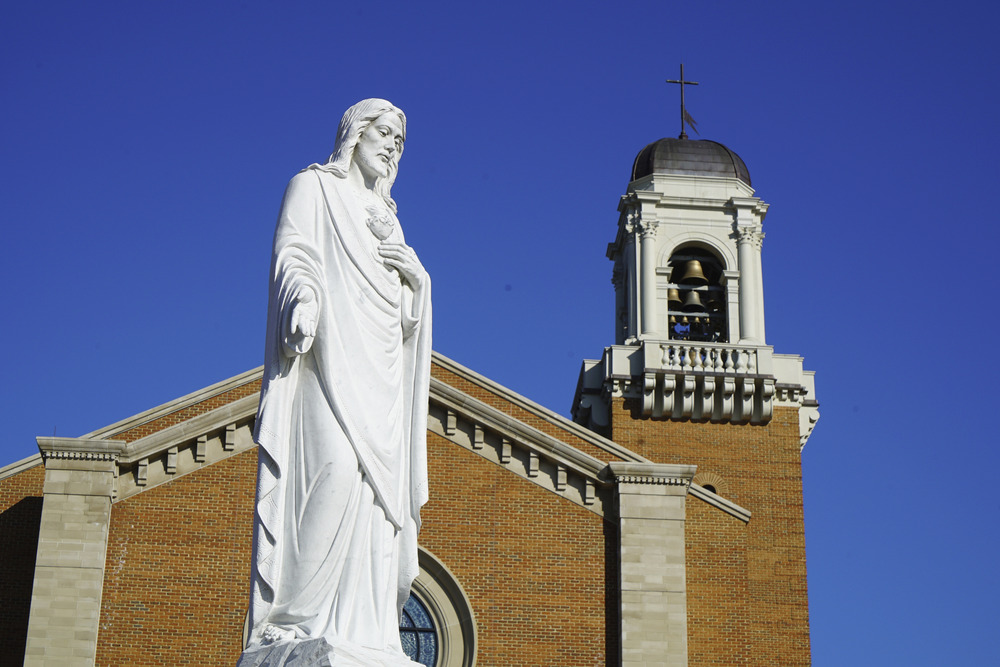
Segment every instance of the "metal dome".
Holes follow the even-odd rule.
[[[725,177],[735,177],[750,186],[751,181],[748,169],[742,159],[734,152],[720,143],[708,140],[696,140],[672,138],[664,138],[648,145],[639,152],[634,161],[631,180],[635,180],[654,173],[667,174],[683,174]]]

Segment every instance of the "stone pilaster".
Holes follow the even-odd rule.
[[[737,227],[740,280],[740,318],[741,342],[764,343],[763,299],[760,255],[763,233],[755,226]]]
[[[656,268],[657,221],[649,219],[640,219],[638,226],[640,234],[640,278],[639,287],[641,298],[641,307],[640,314],[642,334],[651,335],[657,333],[657,291]]]
[[[34,667],[57,665],[64,667],[91,666],[95,663],[108,533],[117,461],[126,443],[119,441],[63,438],[38,438],[38,445],[45,462],[44,494],[26,645],[24,665]]]
[[[614,462],[609,465],[610,478],[616,483],[619,529],[621,644],[621,666],[626,667],[661,665],[679,667],[687,665],[687,616],[685,562],[685,499],[697,466],[623,462]]]

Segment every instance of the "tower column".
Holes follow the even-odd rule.
[[[763,235],[757,226],[740,226],[736,229],[738,234],[738,250],[740,277],[739,281],[740,289],[739,314],[741,341],[760,343],[764,343],[763,326],[763,308],[760,251],[760,245]]]
[[[760,231],[753,238],[755,266],[758,288],[756,295],[756,304],[758,328],[758,338],[762,343],[766,341],[765,326],[765,319],[762,280],[762,244],[765,236],[764,232]]]
[[[641,321],[641,334],[653,335],[657,332],[656,312],[657,295],[656,266],[656,232],[657,224],[655,220],[641,220],[638,225],[640,240],[640,265]]]

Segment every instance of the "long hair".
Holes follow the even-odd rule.
[[[378,98],[370,98],[361,101],[349,108],[344,114],[339,125],[334,149],[326,163],[318,168],[332,173],[341,178],[346,177],[354,156],[355,150],[361,136],[371,123],[382,115],[389,112],[395,113],[400,119],[402,130],[402,138],[405,143],[406,131],[406,118],[402,111],[386,100]],[[375,191],[393,212],[397,211],[396,205],[391,196],[391,191],[398,169],[398,163],[403,149],[402,145],[393,154],[389,162],[387,176],[376,180]]]

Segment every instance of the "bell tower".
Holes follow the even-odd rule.
[[[656,339],[764,344],[760,251],[767,204],[753,196],[749,173],[740,157],[720,143],[680,139],[662,139],[644,148],[635,159],[628,193],[621,198],[618,236],[607,251],[615,266],[618,319],[623,323],[616,344]]]
[[[775,354],[766,341],[761,253],[768,204],[754,194],[747,165],[734,151],[715,141],[663,138],[644,147],[635,158],[627,191],[620,199],[617,233],[606,254],[613,263],[613,282],[616,296],[615,345],[606,348],[602,359],[585,362],[574,406],[574,418],[598,431],[607,433],[609,401],[616,395],[633,398],[639,416],[656,419],[765,424],[771,419],[775,402],[791,400],[784,386],[802,386],[795,394],[812,392],[812,374],[802,370],[801,358]],[[818,414],[815,410],[803,415],[803,445]]]
[[[761,251],[768,204],[755,195],[747,165],[735,152],[718,142],[688,139],[682,131],[680,138],[663,138],[644,147],[635,158],[626,191],[619,201],[617,231],[607,250],[615,292],[614,339],[598,359],[584,360],[572,408],[574,420],[620,444],[632,459],[609,463],[607,475],[616,485],[619,586],[608,594],[619,603],[622,664],[708,665],[712,664],[809,665],[810,655],[800,454],[819,416],[813,372],[804,370],[801,355],[776,354],[766,339]]]

